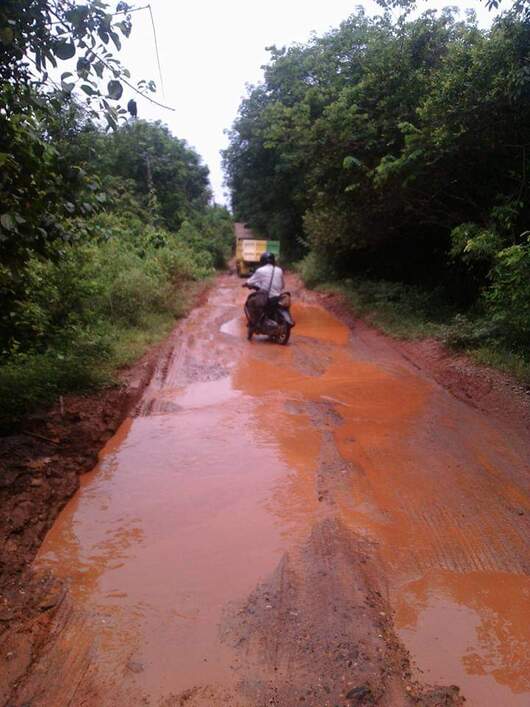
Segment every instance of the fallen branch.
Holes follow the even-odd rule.
[[[41,440],[54,445],[58,446],[62,443],[57,441],[56,441],[41,435],[34,433],[26,431],[23,431],[22,434]]]

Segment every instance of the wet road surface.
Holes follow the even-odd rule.
[[[318,305],[300,302],[293,308],[297,324],[289,347],[245,341],[241,307],[244,297],[235,278],[223,276],[207,301],[173,332],[171,355],[162,361],[133,418],[127,420],[102,452],[98,468],[82,478],[80,490],[63,511],[44,542],[35,564],[69,581],[69,597],[58,615],[50,644],[28,680],[20,687],[16,704],[49,705],[311,705],[362,704],[362,691],[377,704],[406,705],[415,680],[431,685],[459,685],[468,705],[517,707],[530,704],[530,620],[528,459],[523,441],[500,428],[416,370],[383,337],[367,329],[353,332]],[[404,647],[411,653],[413,669],[409,676]],[[422,704],[444,704],[432,693]]]

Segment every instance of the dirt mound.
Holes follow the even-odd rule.
[[[456,687],[425,690],[412,679],[408,654],[396,638],[383,582],[384,570],[378,565],[374,549],[365,539],[355,536],[330,516],[314,527],[309,538],[298,550],[284,556],[269,580],[259,586],[240,607],[234,606],[226,617],[223,628],[224,639],[236,647],[241,660],[238,669],[243,676],[240,688],[250,704],[323,706],[328,705],[413,705],[462,705],[464,701]]]

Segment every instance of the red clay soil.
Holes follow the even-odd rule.
[[[422,411],[426,400],[435,399],[437,416],[454,409],[429,386],[428,378],[499,423],[506,438],[527,436],[529,419],[527,392],[504,375],[450,354],[435,341],[401,342],[379,334],[354,318],[340,298],[308,292],[292,277],[291,288],[302,305],[294,343],[287,348],[245,343],[240,321],[242,291],[233,277],[221,276],[216,292],[185,320],[164,345],[157,347],[124,374],[121,386],[93,396],[65,396],[64,405],[31,417],[18,434],[0,439],[0,706],[157,704],[163,707],[274,706],[372,705],[441,707],[465,703],[458,686],[419,679],[395,623],[391,581],[425,572],[472,570],[460,556],[449,524],[447,558],[431,545],[430,528],[443,534],[445,521],[434,518],[409,555],[397,558],[395,548],[406,547],[422,521],[413,508],[416,483],[406,465],[410,451],[400,447],[395,458],[405,483],[396,502],[388,493],[387,471],[401,436],[414,433],[412,421],[431,424]],[[79,572],[68,590],[69,572],[78,571],[76,554],[57,564],[57,572],[34,572],[29,566],[59,512],[79,487],[79,475],[94,468],[99,451],[135,406],[139,416],[114,436],[113,451],[127,441],[140,460],[129,460],[127,448],[122,463],[160,465],[161,506],[175,492],[174,513],[144,517],[145,547],[154,549],[162,537],[172,544],[162,551],[178,569],[178,579],[212,592],[211,608],[205,600],[203,623],[195,617],[188,644],[178,645],[167,627],[149,623],[149,614],[122,625],[127,637],[132,630],[144,658],[126,654],[122,674],[111,661],[122,657],[115,652],[105,668],[105,652],[90,628],[87,585],[98,603],[106,600]],[[50,555],[64,547],[75,513],[82,543],[83,522],[102,534],[97,548],[104,544],[106,515],[96,527],[103,501],[96,494],[85,510],[70,505],[48,538]],[[224,585],[226,568],[217,567],[216,555],[231,536],[242,552],[230,550],[230,592]],[[196,435],[198,440],[185,464],[194,471],[174,482],[169,470]],[[170,597],[172,623],[183,622],[176,636],[188,635],[190,614],[177,612],[177,601],[189,601],[176,593]],[[140,508],[151,487],[152,479],[137,473],[129,478]],[[161,663],[176,650],[183,665],[170,676]],[[323,305],[357,334],[352,355],[347,329],[321,310]],[[157,589],[165,589],[167,560],[155,568]],[[337,386],[341,374],[357,386],[348,398]],[[385,395],[404,408],[386,419]],[[227,474],[229,461],[246,473],[229,473],[214,494],[217,475]],[[154,583],[149,570],[135,580],[142,591]],[[367,450],[382,460],[381,474],[359,450]],[[231,526],[231,514],[238,511],[239,522],[248,521],[248,533]],[[247,447],[240,438],[241,420],[251,420]],[[273,568],[246,589],[255,567]],[[437,500],[442,505],[452,492],[442,479]],[[142,625],[148,637],[158,634],[159,652],[141,637]],[[245,599],[227,601],[234,584]],[[95,569],[98,582],[109,569],[103,564]],[[140,564],[143,538],[134,536]],[[127,595],[115,588],[112,602]],[[111,471],[127,480],[128,469]],[[361,499],[369,480],[372,496]],[[117,508],[115,522],[122,523],[123,509]],[[129,576],[124,586],[135,595]],[[211,552],[202,570],[202,553]],[[513,514],[523,513],[514,501]],[[257,544],[262,554],[253,558]]]
[[[29,665],[41,642],[45,641],[50,609],[58,608],[65,596],[63,583],[50,576],[36,576],[30,566],[45,536],[63,507],[79,488],[80,476],[93,469],[97,462],[99,452],[138,402],[150,381],[158,361],[167,353],[168,340],[154,346],[134,364],[121,370],[116,385],[91,394],[65,396],[53,406],[30,415],[17,426],[16,433],[0,436],[0,643],[6,656],[5,676],[0,662],[0,705],[8,693],[9,686]],[[200,305],[207,296],[207,287],[190,294],[190,304]],[[16,651],[5,648],[14,640]]]
[[[15,434],[0,438],[0,579],[0,643],[8,628],[22,618],[27,619],[40,611],[44,612],[54,606],[62,595],[62,586],[52,580],[35,582],[32,572],[28,569],[44,537],[62,508],[79,487],[79,476],[95,467],[98,453],[139,399],[151,376],[162,349],[158,345],[133,366],[122,372],[118,386],[89,395],[65,395],[62,406],[58,403],[50,409],[29,416]]]
[[[439,341],[431,338],[412,340],[398,340],[377,330],[378,335],[396,350],[417,369],[429,375],[454,396],[480,411],[499,420],[510,429],[517,431],[524,436],[530,435],[530,386],[519,382],[509,375],[490,367],[477,364],[470,357],[451,350]],[[341,295],[310,292],[309,299],[319,303],[331,312],[358,334],[376,331],[355,315],[350,306]]]

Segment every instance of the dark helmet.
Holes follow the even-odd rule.
[[[273,253],[266,251],[261,255],[260,260],[260,266],[265,266],[263,265],[270,264],[275,265],[275,256]]]

